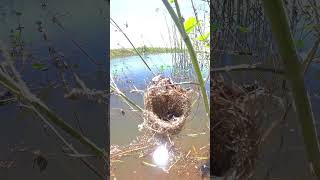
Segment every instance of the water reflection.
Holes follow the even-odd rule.
[[[156,165],[160,167],[164,167],[168,164],[169,160],[169,154],[168,150],[166,146],[166,143],[165,145],[161,145],[157,147],[155,151],[153,153],[153,160]]]

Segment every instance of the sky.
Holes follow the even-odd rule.
[[[162,0],[110,0],[110,16],[122,29],[127,35],[132,42],[137,48],[144,45],[152,47],[170,47],[170,37],[168,31],[167,23],[172,33],[173,23],[170,16],[163,3]],[[111,49],[124,48],[133,48],[123,34],[118,31],[116,33],[116,28],[110,24],[110,45]],[[179,3],[181,10],[182,16],[186,19],[194,15],[192,7],[191,0],[180,0]],[[201,8],[202,9],[206,8],[208,10],[209,8],[206,2],[197,0],[193,0],[196,5],[197,9]],[[209,22],[209,13],[208,11],[207,16]],[[128,25],[126,28],[126,24]]]

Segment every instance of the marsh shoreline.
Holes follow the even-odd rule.
[[[135,49],[137,49],[139,53],[146,55],[154,54],[169,53],[180,53],[186,50],[178,48],[171,48],[153,47],[139,47]],[[110,52],[110,60],[115,60],[113,59],[128,57],[132,56],[136,56],[138,55],[133,48],[122,48],[120,49],[111,49]]]

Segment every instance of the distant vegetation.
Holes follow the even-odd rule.
[[[136,48],[139,53],[144,54],[153,54],[166,53],[183,52],[183,49],[177,48],[169,48],[153,47],[149,47],[144,46]],[[121,49],[111,49],[110,52],[110,59],[112,59],[122,57],[134,56],[137,55],[133,48],[123,48]]]

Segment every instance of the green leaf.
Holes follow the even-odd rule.
[[[195,17],[190,17],[189,19],[185,21],[184,26],[186,33],[188,33],[192,32],[195,28],[195,27],[199,25],[199,23],[196,19]]]
[[[171,3],[174,3],[174,0],[167,0]]]
[[[47,70],[47,69],[44,64],[39,63],[36,63],[32,64],[32,66],[33,68],[38,70],[43,71]]]
[[[295,40],[295,44],[297,48],[303,48],[304,46],[304,41],[301,39],[297,40]]]
[[[210,32],[208,32],[206,33],[201,35],[196,38],[198,40],[202,42],[208,41],[207,40],[210,35]]]
[[[250,31],[248,27],[241,26],[238,26],[239,31],[245,33],[251,32]]]

